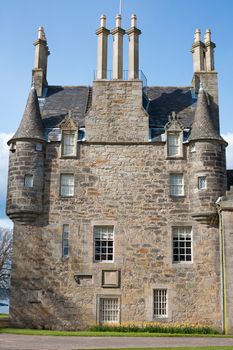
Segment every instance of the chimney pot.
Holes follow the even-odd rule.
[[[118,14],[116,16],[116,27],[121,27],[121,16],[122,15]]]
[[[194,42],[198,42],[201,41],[201,33],[200,29],[196,29],[195,32],[194,38]]]
[[[211,41],[211,30],[209,29],[207,29],[205,34],[204,41],[206,43]]]
[[[137,25],[137,18],[136,14],[132,14],[131,19],[131,27],[136,27]]]
[[[106,16],[104,15],[101,16],[100,27],[106,27]]]

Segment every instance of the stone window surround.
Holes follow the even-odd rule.
[[[69,249],[70,233],[70,225],[66,223],[62,225],[62,258],[65,259],[69,258]],[[67,254],[64,254],[64,250],[65,246],[67,249]],[[66,242],[64,241],[67,241],[67,245],[63,244]],[[65,227],[68,227],[68,230],[65,229]],[[67,236],[65,235],[66,233],[67,235]]]
[[[169,182],[169,186],[168,184],[169,190],[169,194],[171,198],[176,199],[185,197],[186,189],[185,182],[186,184],[186,174],[185,176],[184,172],[177,170],[179,171],[173,171],[169,172],[169,178],[168,176]],[[175,195],[171,193],[171,176],[173,175],[182,175],[183,177],[183,194],[179,195]]]
[[[66,199],[73,198],[75,195],[75,175],[74,171],[71,171],[61,170],[60,174],[59,172],[59,177],[58,182],[59,180],[59,185],[58,187],[59,191],[58,196],[59,194],[60,199]],[[73,175],[74,179],[74,182],[73,195],[67,196],[62,195],[61,192],[61,183],[62,175]]]
[[[76,159],[77,157],[77,131],[73,130],[62,130],[61,133],[60,151],[60,158],[69,159]],[[65,155],[63,151],[64,149],[64,136],[66,135],[70,135],[70,134],[74,135],[74,151],[72,155]]]
[[[171,322],[172,320],[173,302],[174,296],[174,292],[171,288],[169,283],[165,283],[163,284],[157,283],[159,284],[153,283],[155,284],[150,284],[145,290],[146,299],[145,297],[146,314],[146,317],[149,322],[153,321],[164,322]],[[167,317],[154,317],[154,290],[156,289],[166,289],[167,291]]]
[[[167,131],[166,134],[166,158],[169,159],[183,159],[184,154],[183,149],[183,131]],[[169,136],[173,136],[171,135],[178,135],[179,143],[178,147],[179,149],[179,153],[174,155],[169,154]]]
[[[95,263],[95,267],[105,268],[105,265],[107,269],[111,263],[111,269],[117,269],[116,263],[115,261],[116,249],[115,249],[117,245],[116,243],[117,235],[117,221],[113,220],[94,220],[92,221],[91,222],[90,229],[92,233],[91,235],[92,239],[92,261],[94,265]],[[105,262],[97,262],[95,261],[94,252],[95,247],[94,236],[94,226],[113,226],[114,236],[114,253],[113,260],[108,262],[104,261]]]
[[[93,262],[96,263],[104,263],[108,264],[114,262],[115,248],[115,232],[114,232],[115,227],[112,225],[94,225],[93,228]],[[112,255],[112,258],[111,260],[105,259],[107,260],[101,260],[102,252],[101,250],[100,253],[100,260],[96,260],[95,256],[96,254],[96,245],[95,240],[96,242],[95,235],[95,228],[97,227],[112,227],[112,233],[113,239],[109,241],[113,241],[112,242],[112,254],[111,253],[110,255]],[[108,256],[109,254],[108,252],[106,252],[106,256]],[[101,242],[104,240],[100,239]],[[107,238],[107,243],[109,240]],[[106,250],[107,248],[108,244],[107,246],[106,244]],[[103,245],[99,246],[102,247],[102,246]]]
[[[189,225],[183,224],[181,225],[172,225],[171,228],[171,245],[172,261],[172,265],[188,265],[193,264],[193,230],[192,225]],[[191,260],[189,261],[174,261],[173,256],[173,229],[175,228],[190,228],[191,234]]]
[[[96,297],[96,323],[99,324],[100,324],[100,307],[101,299],[106,298],[116,298],[118,299],[119,311],[119,324],[121,321],[121,295],[114,292],[116,291],[114,289],[113,293],[108,292],[108,294],[97,294]]]
[[[174,268],[178,268],[179,269],[182,265],[182,268],[188,267],[186,268],[192,268],[194,264],[195,260],[195,244],[194,239],[196,231],[196,228],[193,222],[188,221],[186,222],[171,222],[168,228],[169,236],[169,245],[168,250],[170,247],[170,253],[171,251],[170,258],[170,266]],[[191,235],[192,245],[192,260],[191,262],[187,262],[183,261],[178,263],[173,263],[173,227],[191,227],[191,231],[192,237]]]

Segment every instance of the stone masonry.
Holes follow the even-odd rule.
[[[20,127],[9,142],[10,154],[7,207],[7,213],[14,222],[14,242],[10,310],[12,325],[18,327],[53,329],[83,329],[94,324],[102,324],[108,321],[119,322],[149,321],[187,323],[208,325],[227,333],[233,333],[231,259],[232,254],[231,229],[233,223],[232,210],[232,189],[226,193],[227,183],[225,153],[226,143],[219,134],[217,76],[214,70],[212,50],[206,57],[203,52],[214,48],[209,29],[204,44],[200,38],[200,32],[196,31],[194,43],[192,49],[195,68],[193,86],[182,88],[143,87],[142,81],[138,79],[138,37],[141,32],[136,27],[136,15],[132,15],[131,27],[126,33],[135,35],[131,44],[130,80],[122,80],[123,67],[119,64],[116,73],[121,78],[107,79],[107,37],[111,31],[105,28],[107,17],[101,16],[101,27],[97,30],[98,40],[98,73],[92,87],[56,87],[48,85],[46,79],[48,49],[45,35],[40,26],[36,55],[44,64],[34,67],[42,71],[44,79],[32,87]],[[101,249],[97,244],[96,228],[110,229],[113,233],[109,258],[96,259],[100,249],[106,253],[104,237]],[[179,254],[187,258],[175,258],[176,247],[174,229],[188,230],[191,244],[183,248],[184,234],[180,236]],[[112,35],[124,34],[119,15]],[[114,61],[122,62],[122,45],[114,50]],[[63,192],[63,178],[69,179],[64,188],[72,192]],[[163,294],[163,299],[156,299],[157,292]]]

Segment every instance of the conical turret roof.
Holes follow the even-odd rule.
[[[38,140],[45,141],[44,136],[44,129],[40,112],[37,96],[36,90],[33,86],[29,94],[29,95],[25,109],[21,122],[14,136],[8,141],[8,145],[12,140],[34,139]]]
[[[223,141],[222,137],[220,136],[218,132],[215,128],[212,122],[210,115],[206,94],[201,85],[198,94],[197,105],[194,118],[194,121],[192,125],[191,133],[189,139],[189,141],[198,140],[208,139],[219,140]]]

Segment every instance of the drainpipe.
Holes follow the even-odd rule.
[[[222,330],[223,334],[227,334],[228,327],[227,326],[227,307],[226,286],[226,271],[225,250],[225,236],[223,220],[222,215],[222,210],[220,205],[218,204],[222,201],[220,196],[216,202],[216,203],[219,216],[219,226],[220,244],[221,274],[221,279],[222,299]]]

